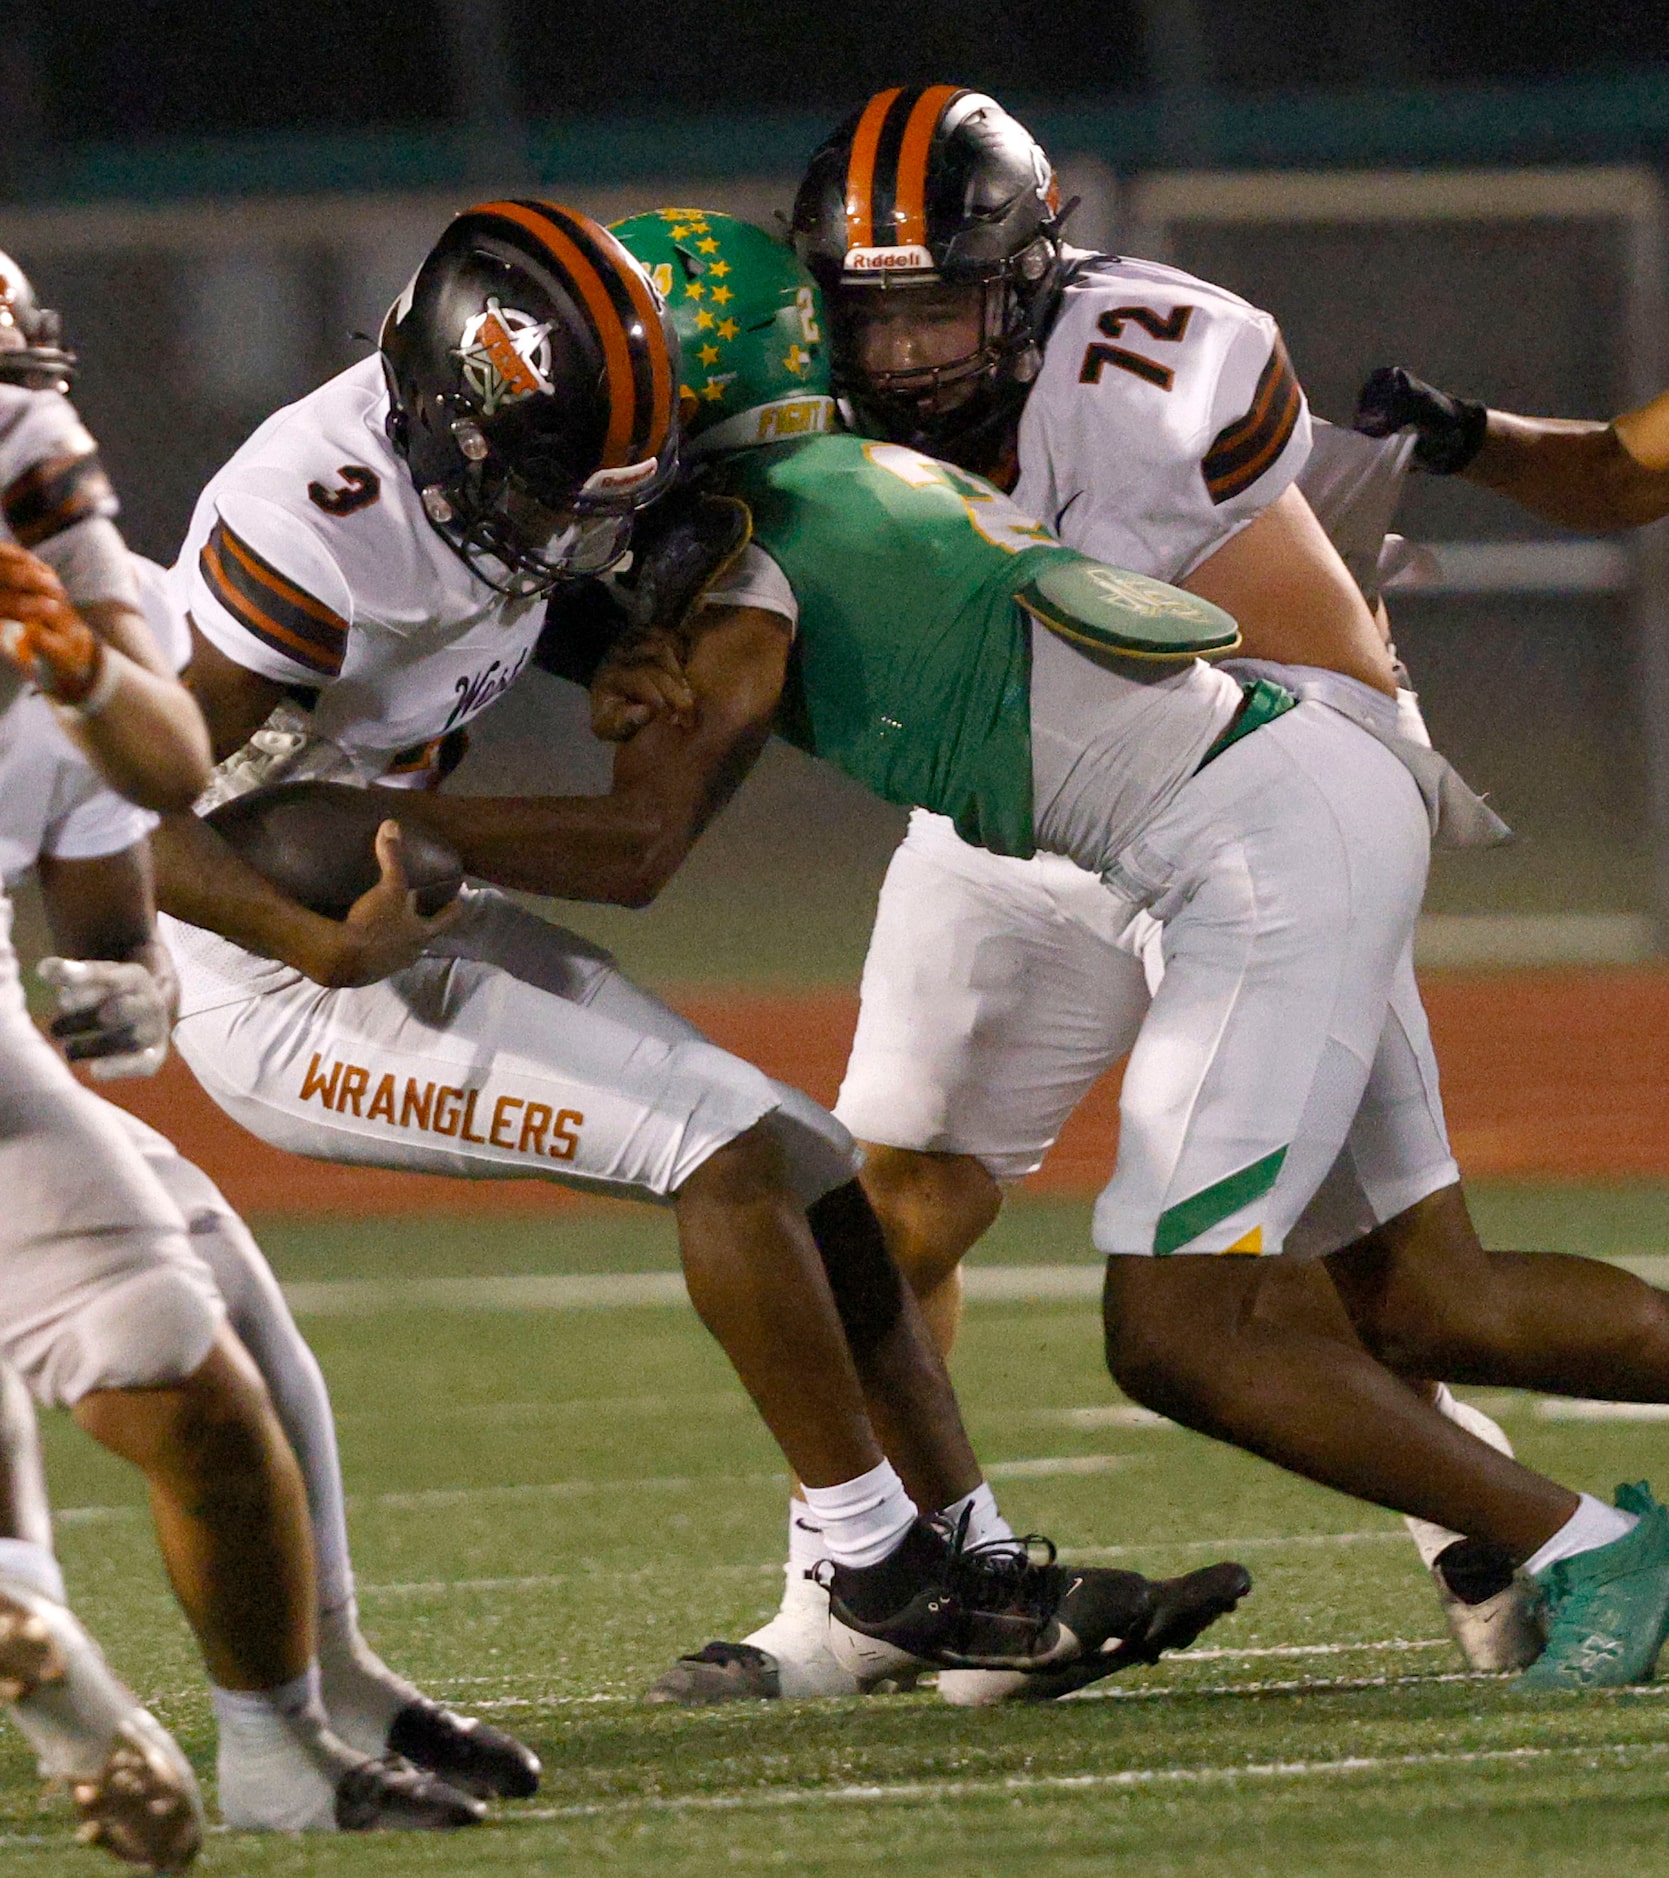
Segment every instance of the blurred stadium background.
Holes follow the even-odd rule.
[[[864,0],[788,29],[759,7],[649,4],[617,35],[602,14],[566,27],[527,0],[464,0],[364,9],[241,7],[78,0],[0,44],[0,94],[13,110],[0,235],[66,317],[84,361],[78,397],[122,493],[132,545],[170,560],[201,482],[265,414],[352,360],[447,214],[481,192],[542,187],[606,218],[665,202],[699,202],[772,222],[815,141],[872,85],[931,74],[989,87],[1019,109],[1056,155],[1078,242],[1163,257],[1235,288],[1277,313],[1317,411],[1346,422],[1365,370],[1391,360],[1512,409],[1604,417],[1669,383],[1669,242],[1660,165],[1669,146],[1669,83],[1641,17],[1604,6],[1576,22],[1544,3],[1448,12],[1423,0],[1317,7],[1291,0],[1253,12],[1228,0],[1152,0],[1123,8],[921,7],[906,20]],[[1417,582],[1393,594],[1394,625],[1440,743],[1517,829],[1511,849],[1437,859],[1422,936],[1457,1128],[1479,1172],[1532,1177],[1669,1174],[1669,1137],[1653,1086],[1669,1005],[1656,963],[1669,945],[1669,547],[1660,528],[1623,541],[1561,538],[1477,490],[1433,481],[1415,486],[1399,525],[1431,550]],[[876,886],[902,817],[777,748],[659,906],[641,914],[570,908],[562,916],[613,946],[639,975],[694,999],[724,1036],[830,1097]],[[607,770],[567,687],[535,676],[481,724],[459,787],[600,788]],[[1107,1160],[1110,1098],[1057,1156],[1056,1181],[1080,1189]],[[397,1181],[376,1204],[418,1205]]]

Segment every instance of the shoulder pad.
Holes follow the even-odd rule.
[[[1241,644],[1239,626],[1230,615],[1210,603],[1155,579],[1080,557],[1051,556],[1016,596],[1020,604],[1047,628],[1083,651],[1139,660],[1179,661],[1229,652]]]
[[[752,537],[752,512],[742,498],[695,489],[674,492],[651,510],[638,525],[631,568],[620,584],[628,590],[635,625],[674,628],[681,623],[698,600],[739,559]]]

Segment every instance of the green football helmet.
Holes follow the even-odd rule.
[[[836,428],[825,323],[819,290],[811,274],[788,247],[757,226],[717,211],[668,207],[615,223],[611,231],[649,274],[667,304],[681,342],[683,362],[682,413],[686,456],[782,440]]]

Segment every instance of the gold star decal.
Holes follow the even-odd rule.
[[[736,338],[739,332],[739,326],[735,320],[727,318],[718,324],[717,330],[719,339],[728,341]],[[705,319],[709,325],[712,321],[712,314],[705,314],[700,317]]]
[[[708,401],[720,401],[724,394],[724,386],[722,382],[710,378],[702,392],[702,397]]]
[[[703,310],[697,313],[695,324],[699,330],[710,330],[714,325],[714,317],[711,312]],[[720,336],[726,338],[735,336],[733,332],[729,334],[724,333],[721,326]],[[726,326],[734,323],[726,321]]]
[[[731,271],[729,264],[722,260],[713,263],[710,270],[714,277],[721,279]]]
[[[701,283],[693,281],[686,284],[684,291],[685,297],[691,300],[700,301],[705,291]]]
[[[718,251],[719,242],[709,236],[697,243],[698,252],[705,254],[712,254]]]
[[[718,346],[709,344],[701,347],[698,353],[699,360],[705,366],[715,365],[720,359],[720,350]]]
[[[710,225],[705,218],[697,216],[690,218],[689,224],[691,232],[703,235],[708,234]]]
[[[687,226],[675,225],[670,229],[670,238],[675,242],[687,238],[690,231]]]
[[[714,288],[712,296],[715,303],[722,306],[727,303],[732,296],[731,290],[721,285]]]
[[[791,346],[783,361],[786,369],[797,375],[811,366],[811,355],[802,351],[797,342]]]

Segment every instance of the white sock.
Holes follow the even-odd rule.
[[[44,1546],[30,1541],[13,1538],[0,1538],[0,1576],[21,1584],[62,1605],[67,1605],[67,1595],[60,1565],[51,1551]]]
[[[360,1634],[356,1604],[352,1600],[332,1610],[319,1611],[319,1651],[323,1697],[333,1730],[355,1750],[376,1759],[387,1753],[388,1731],[401,1710],[420,1698],[420,1692],[381,1660]]]
[[[1499,1425],[1473,1405],[1456,1398],[1446,1384],[1439,1383],[1433,1390],[1432,1401],[1439,1413],[1480,1440],[1511,1458],[1515,1453],[1510,1440]],[[1426,1568],[1432,1569],[1437,1558],[1452,1544],[1465,1536],[1434,1522],[1406,1515],[1405,1522]]]
[[[821,1520],[797,1494],[790,1502],[788,1525],[788,1558],[785,1572],[790,1583],[809,1576],[818,1563],[829,1556],[828,1546]]]
[[[975,1490],[943,1509],[939,1517],[955,1530],[965,1511],[969,1514],[966,1543],[971,1546],[1016,1538],[1013,1530],[1000,1511],[989,1483],[983,1481]]]
[[[1591,1495],[1582,1493],[1577,1510],[1551,1538],[1525,1562],[1524,1569],[1533,1576],[1540,1575],[1555,1563],[1614,1542],[1626,1536],[1638,1522],[1638,1516],[1607,1505]]]
[[[853,1480],[827,1488],[804,1487],[805,1502],[822,1527],[827,1558],[856,1569],[875,1565],[896,1549],[918,1514],[892,1464],[884,1459],[874,1468]]]
[[[228,1310],[231,1324],[258,1367],[303,1475],[314,1535],[318,1595],[321,1609],[350,1605],[354,1594],[340,1462],[329,1394],[320,1367],[296,1324],[267,1261],[243,1223],[229,1211],[187,1208],[192,1221],[192,1247],[207,1260]]]
[[[289,1739],[292,1723],[315,1721],[323,1727],[325,1716],[320,1690],[320,1671],[315,1663],[299,1676],[283,1684],[262,1691],[233,1691],[211,1684],[212,1705],[220,1728],[251,1740],[267,1732],[280,1733]]]

